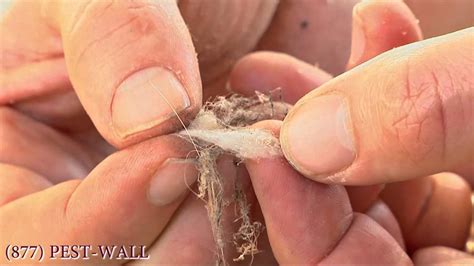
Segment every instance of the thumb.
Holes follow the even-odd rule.
[[[186,198],[189,188],[197,178],[197,171],[194,160],[188,156],[192,145],[177,137],[168,135],[151,139],[112,154],[103,161],[83,180],[71,180],[10,202],[0,208],[0,231],[2,235],[0,248],[5,248],[6,244],[40,245],[47,247],[54,245],[90,245],[93,252],[98,252],[99,245],[151,245],[165,228],[182,201]],[[100,256],[91,256],[91,260],[85,258],[76,261],[80,264],[97,265],[105,263]],[[44,257],[50,263],[61,256],[57,253]],[[113,259],[120,260],[120,256],[114,253]],[[19,231],[18,224],[23,225]],[[0,257],[0,265],[4,262]]]
[[[473,160],[474,125],[473,108],[474,94],[472,72],[472,62],[474,29],[470,28],[462,31],[405,46],[386,53],[338,77],[302,98],[289,113],[284,122],[280,139],[285,156],[299,171],[308,177],[322,182],[358,185],[392,182],[454,169]]]
[[[149,137],[170,132],[178,123],[177,119],[171,119],[178,113],[185,117],[198,109],[201,102],[201,86],[197,60],[191,38],[175,1],[140,1],[48,1],[45,5],[49,17],[61,33],[65,57],[71,81],[83,106],[99,131],[109,142],[116,146],[121,147],[137,142]]]

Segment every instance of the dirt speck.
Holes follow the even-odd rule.
[[[304,20],[300,22],[300,28],[304,30],[305,29],[307,28],[309,24],[307,20]]]

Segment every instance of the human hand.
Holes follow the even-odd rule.
[[[219,93],[210,87],[223,88],[219,81],[224,80],[231,64],[240,56],[256,48],[276,9],[277,1],[201,2],[180,0],[179,7],[171,1],[16,1],[1,21],[0,121],[1,129],[0,173],[0,211],[2,238],[2,248],[9,243],[53,245],[83,243],[94,245],[128,244],[147,245],[153,262],[210,263],[214,260],[213,241],[203,203],[191,197],[184,201],[187,186],[193,183],[192,166],[179,169],[184,162],[167,170],[167,162],[187,158],[187,146],[173,137],[163,137],[147,141],[151,137],[175,131],[178,125],[173,108],[185,121],[193,115],[201,105],[201,80],[196,57],[198,52],[206,96]],[[183,170],[191,171],[189,180],[173,179],[184,175]],[[156,200],[156,194],[166,194],[167,200]],[[184,20],[191,29],[194,39],[194,47]],[[226,21],[237,20],[230,30]],[[163,99],[161,93],[168,98],[173,109]],[[174,213],[182,201],[181,211]],[[92,260],[77,263],[96,263]],[[202,20],[202,11],[208,19]],[[336,10],[343,5],[336,4]]]
[[[95,248],[99,245],[145,245],[149,248],[161,233],[184,198],[188,188],[185,184],[184,173],[190,174],[189,185],[193,180],[193,163],[185,160],[188,154],[187,144],[175,137],[162,137],[139,144],[108,156],[115,150],[104,142],[102,137],[120,149],[171,129],[173,121],[166,121],[170,111],[161,98],[150,96],[151,88],[133,96],[124,84],[117,90],[122,81],[133,73],[146,67],[155,67],[147,74],[155,74],[151,82],[170,93],[166,96],[184,104],[174,103],[180,112],[185,106],[191,114],[201,105],[201,90],[197,62],[189,35],[175,5],[168,3],[148,5],[144,2],[106,1],[17,1],[2,20],[1,26],[0,119],[0,173],[0,226],[2,251],[9,245],[60,245],[89,244]],[[129,138],[125,135],[145,129],[141,123],[151,126],[159,124],[153,133],[140,133]],[[90,260],[79,260],[78,263],[104,263],[95,257]],[[167,68],[179,72],[180,76],[157,68],[163,65]],[[167,43],[154,36],[167,36]],[[147,103],[146,98],[159,101]],[[165,247],[174,247],[168,243]]]
[[[211,87],[215,80],[225,80],[225,72],[238,57],[256,47],[276,7],[276,1],[240,1],[237,6],[225,0],[218,5],[213,1],[206,2],[180,1],[179,7],[195,38],[195,51],[186,27],[174,1],[148,2],[108,1],[16,1],[1,22],[1,84],[0,95],[1,153],[1,229],[9,234],[2,235],[2,245],[15,240],[25,243],[60,244],[76,243],[82,239],[91,244],[155,244],[150,254],[160,262],[178,261],[189,263],[198,261],[205,263],[214,260],[213,243],[207,226],[207,218],[200,201],[188,199],[164,232],[164,226],[183,199],[181,193],[186,187],[183,182],[172,184],[162,172],[158,181],[153,177],[168,159],[181,158],[187,155],[178,140],[166,137],[145,141],[151,137],[171,132],[177,128],[178,121],[169,117],[176,115],[159,93],[165,94],[184,121],[193,115],[201,104],[201,83],[195,52],[199,52],[204,84]],[[172,187],[179,186],[171,198],[178,197],[163,206],[148,198],[163,191],[151,192],[156,187]],[[232,31],[225,25],[225,31],[234,33],[215,36],[214,31],[224,31],[219,20],[239,18]],[[202,21],[199,10],[208,12],[210,21]],[[175,169],[167,177],[184,176],[182,172]],[[143,71],[141,81],[136,72],[149,67],[153,69]],[[119,219],[128,214],[133,217],[124,223]],[[182,246],[189,243],[188,250],[183,252]],[[245,25],[253,31],[241,31]],[[131,78],[130,84],[124,85],[126,78]],[[124,242],[126,234],[134,235]],[[232,12],[216,12],[230,8]],[[17,224],[23,225],[19,233]],[[260,11],[251,14],[248,10]],[[108,146],[103,139],[114,146]],[[122,150],[116,153],[114,147]],[[189,220],[196,221],[191,226]]]
[[[389,52],[332,80],[317,90],[306,95],[297,103],[284,122],[281,139],[283,151],[291,163],[301,172],[307,176],[321,182],[357,185],[392,182],[445,171],[455,171],[464,165],[472,163],[473,153],[471,144],[474,139],[472,119],[473,81],[470,74],[473,36],[473,28],[419,42]],[[319,117],[329,117],[330,113],[339,122],[335,125],[323,124],[326,120],[313,120]],[[311,144],[306,137],[297,134],[318,135]],[[326,156],[315,162],[310,155],[317,156],[324,153]]]
[[[457,180],[441,174],[436,178],[438,182],[433,184],[433,194],[420,196],[420,198],[412,197],[410,203],[416,206],[424,200],[430,202],[425,208],[417,213],[422,217],[418,222],[421,227],[415,228],[411,233],[418,234],[418,237],[434,234],[439,234],[445,237],[434,246],[419,249],[413,254],[414,250],[404,251],[404,241],[408,235],[400,233],[400,228],[390,208],[382,201],[375,202],[365,213],[355,212],[351,207],[350,201],[345,189],[339,184],[322,184],[306,178],[291,167],[284,158],[272,158],[263,160],[246,162],[254,190],[262,211],[270,244],[276,260],[281,264],[329,265],[338,264],[370,264],[385,265],[468,264],[474,262],[471,255],[452,248],[440,246],[450,242],[456,235],[452,234],[453,224],[447,224],[437,228],[432,226],[440,225],[439,221],[432,219],[440,217],[432,214],[438,211],[437,204],[445,208],[446,195],[450,193],[459,193],[450,204],[465,203],[459,200],[461,196],[469,196],[470,191],[461,185],[456,188],[450,187]],[[259,127],[272,130],[276,135],[281,126],[279,121],[260,122]],[[462,219],[464,214],[448,211],[452,219]],[[403,208],[396,209],[409,217],[412,213]],[[410,192],[409,188],[398,192]],[[411,259],[407,254],[412,254]],[[411,210],[417,210],[417,206]]]
[[[85,128],[90,129],[91,125],[87,119],[85,113],[83,113],[82,108],[76,100],[70,101],[70,98],[75,98],[74,94],[69,93],[70,91],[61,96],[50,97],[49,93],[53,90],[58,89],[70,88],[68,78],[65,74],[64,70],[64,66],[62,62],[57,62],[54,58],[51,63],[48,59],[44,66],[41,61],[39,65],[36,65],[38,58],[34,58],[33,62],[29,62],[25,65],[20,63],[21,67],[29,68],[28,64],[32,63],[32,69],[36,71],[37,76],[32,76],[30,80],[25,81],[21,78],[29,77],[24,75],[24,73],[30,73],[31,69],[27,71],[23,68],[17,68],[19,74],[17,76],[13,75],[8,75],[14,79],[10,80],[6,79],[7,76],[2,77],[2,87],[5,83],[11,87],[3,87],[10,89],[2,90],[2,92],[7,92],[8,96],[4,96],[4,102],[15,102],[14,106],[19,110],[37,119],[46,123],[46,124],[55,128],[60,128],[68,132],[73,132],[74,134],[65,138],[63,134],[57,132],[21,114],[19,116],[18,112],[10,110],[9,108],[3,108],[2,116],[4,120],[3,125],[12,126],[8,129],[12,129],[17,125],[23,125],[24,127],[13,130],[6,130],[1,133],[9,137],[2,138],[7,143],[20,143],[19,140],[26,139],[30,140],[34,139],[34,141],[28,141],[25,147],[32,148],[28,150],[26,149],[8,149],[11,145],[5,145],[6,150],[14,151],[16,153],[3,153],[6,154],[11,154],[16,155],[12,158],[32,158],[31,154],[35,154],[39,153],[42,154],[47,162],[28,160],[25,164],[25,160],[21,161],[12,161],[10,157],[5,156],[5,160],[8,162],[15,163],[19,162],[20,165],[26,168],[34,168],[34,170],[39,169],[42,175],[47,175],[47,177],[41,177],[38,179],[49,179],[55,183],[66,179],[85,176],[96,163],[104,158],[104,154],[110,153],[109,149],[102,153],[102,149],[98,149],[96,144],[89,145],[97,139],[97,135],[95,135],[91,138],[88,130],[82,130]],[[132,143],[138,142],[142,139],[149,138],[151,135],[160,134],[161,130],[166,131],[164,124],[168,123],[169,121],[163,123],[150,130],[154,132],[148,132],[139,133],[140,136],[132,140],[131,139],[125,140],[120,139],[115,142],[114,138],[116,138],[115,133],[110,129],[110,125],[101,121],[103,115],[110,116],[110,112],[105,109],[100,109],[106,106],[110,106],[113,97],[102,96],[96,97],[94,93],[102,94],[104,92],[101,90],[110,91],[103,94],[111,96],[112,91],[107,89],[107,85],[104,90],[101,83],[105,80],[95,80],[94,70],[96,65],[94,64],[87,64],[87,68],[92,67],[83,71],[87,74],[79,75],[76,82],[71,78],[75,87],[84,88],[83,96],[84,100],[81,98],[82,102],[89,102],[90,107],[85,107],[94,122],[101,124],[105,129],[101,132],[107,132],[102,134],[105,138],[116,146],[121,148],[127,146]],[[35,191],[41,190],[50,185],[47,181],[42,183],[42,181],[31,181],[31,183],[40,183],[37,188],[35,184],[34,186],[21,191],[16,190],[18,196],[23,196]],[[4,173],[11,173],[15,176],[33,176],[36,178],[38,175],[34,173],[25,173],[24,169],[11,168],[11,164],[3,168],[9,171]],[[70,122],[71,117],[75,118],[80,117],[85,122],[81,123],[71,123],[74,126],[81,125],[82,129],[78,130],[75,128],[70,128]],[[66,103],[67,108],[62,108],[58,113],[55,109],[51,110],[51,102],[60,103]],[[43,42],[31,42],[27,41],[23,42],[22,40],[13,42],[16,49],[16,45],[29,44],[35,43],[35,45]],[[118,160],[112,164],[116,167],[123,164],[125,162]],[[35,136],[30,132],[36,132],[40,132],[41,137],[37,138],[32,138]],[[44,98],[40,99],[34,99],[35,95],[49,95]],[[86,40],[77,39],[77,46],[84,41],[84,45],[87,45]],[[103,63],[107,65],[107,60],[101,60],[97,63],[97,67],[101,65],[102,61],[106,61]],[[17,90],[13,88],[20,88],[24,85],[28,90]],[[149,181],[150,176],[144,173],[143,178]],[[118,64],[117,67],[126,67],[133,64],[122,66],[124,64]],[[50,80],[50,76],[43,76],[51,73],[55,74]],[[192,108],[196,109],[199,104],[198,102],[195,106],[190,107],[190,113]],[[121,188],[117,194],[122,194],[124,190]],[[88,56],[90,60],[94,61],[94,56]],[[185,215],[180,212],[180,216],[191,217],[195,217]],[[177,234],[170,233],[165,235],[177,236]],[[33,34],[24,34],[24,36],[36,36]],[[135,195],[141,195],[138,197],[143,197],[141,191]],[[16,81],[24,81],[19,84],[15,84]],[[93,86],[86,86],[83,84],[91,84],[92,82]],[[127,203],[133,202],[132,200],[126,199]],[[185,222],[176,222],[172,224],[181,224]],[[42,31],[38,31],[37,34],[41,36]],[[46,197],[44,198],[48,198],[52,195],[48,193]],[[12,200],[17,197],[11,197],[7,200]],[[57,45],[57,42],[53,41],[53,46]],[[104,74],[104,70],[100,70],[100,74]],[[70,41],[72,46],[74,46],[74,41]],[[30,98],[32,101],[26,101],[26,98]],[[81,144],[77,145],[76,141],[82,142]],[[159,164],[159,162],[153,162],[150,164]],[[196,78],[195,76],[191,75],[192,80]],[[110,60],[115,63],[121,61]],[[23,100],[17,100],[20,98],[14,98],[19,96]],[[104,119],[110,122],[110,118],[106,118]],[[48,149],[48,153],[41,152]],[[15,178],[8,178],[9,182]],[[96,103],[93,102],[94,96],[96,99]],[[171,147],[165,147],[164,150],[167,150]],[[109,46],[104,45],[103,50]],[[4,48],[3,44],[6,44],[2,41],[2,48]],[[45,104],[45,98],[49,104]],[[24,205],[32,207],[36,205]],[[137,158],[138,162],[143,159]],[[175,233],[180,230],[174,229]],[[70,105],[71,102],[76,104],[74,105]],[[45,106],[50,108],[42,109]],[[172,228],[178,228],[182,229],[182,227],[175,227]],[[99,50],[96,54],[101,54]],[[87,97],[93,95],[88,100]],[[83,140],[87,144],[83,145]],[[179,221],[187,220],[183,218]],[[159,234],[159,230],[154,232]],[[99,106],[94,107],[95,103]],[[7,35],[11,37],[16,35]],[[113,72],[111,76],[116,75]],[[41,113],[41,111],[46,111],[45,113]],[[86,159],[91,157],[95,159]],[[136,61],[133,57],[131,60]],[[145,242],[149,241],[148,237]],[[49,36],[49,34],[45,34],[45,36]],[[182,43],[186,44],[186,40]],[[59,71],[55,71],[55,69],[59,69]],[[142,145],[140,149],[144,149]],[[50,166],[54,164],[54,168]],[[94,176],[91,172],[90,176]],[[203,208],[200,204],[199,208]],[[116,228],[117,230],[121,230],[120,228]],[[47,51],[47,56],[50,55]],[[93,180],[93,177],[88,179]],[[93,146],[91,148],[86,146]],[[150,154],[146,152],[143,154]],[[188,71],[195,73],[191,70]],[[81,136],[76,138],[77,135]],[[60,222],[61,219],[57,218]],[[43,25],[40,22],[39,25]],[[43,50],[38,52],[44,52]],[[61,61],[60,57],[58,61]],[[58,76],[57,73],[61,73]],[[14,83],[14,86],[10,85]],[[92,95],[88,95],[89,92]],[[191,95],[195,95],[192,92]],[[166,106],[165,104],[160,106]],[[59,117],[53,115],[59,115]],[[147,144],[151,144],[148,141]],[[131,158],[135,158],[132,155]],[[14,170],[8,170],[9,168]],[[15,187],[21,187],[20,185]],[[50,211],[55,208],[51,208]],[[62,228],[66,230],[68,228]],[[164,246],[170,246],[169,244]],[[11,72],[7,74],[12,74]],[[188,213],[193,213],[189,211]],[[152,53],[148,53],[147,55]],[[155,160],[159,160],[159,158]],[[99,165],[98,169],[100,169]]]
[[[184,202],[182,208],[184,214],[176,214],[172,225],[167,225],[194,180],[192,159],[186,160],[190,147],[179,138],[166,136],[147,141],[151,137],[175,130],[178,122],[169,120],[172,110],[159,95],[161,89],[183,118],[192,116],[201,104],[201,83],[194,49],[188,32],[174,1],[163,2],[101,1],[17,1],[2,22],[1,26],[0,121],[0,173],[0,230],[2,234],[2,251],[7,244],[64,245],[81,243],[108,245],[114,244],[155,245],[149,254],[163,263],[172,260],[188,263],[198,261],[206,263],[214,261],[213,244],[204,207],[198,199],[190,199]],[[133,72],[151,66],[142,81],[136,77],[127,86],[119,84]],[[104,143],[102,137],[122,151],[116,152]],[[245,35],[235,34],[245,42],[253,40]],[[147,74],[154,86],[147,87]],[[187,181],[183,177],[185,172],[191,175]],[[252,8],[252,1],[242,9]],[[182,249],[183,243],[187,243],[188,251]],[[98,263],[94,260],[78,263]],[[197,247],[203,247],[199,252],[194,252]],[[193,237],[201,241],[193,241],[189,242]]]
[[[292,165],[306,176],[320,182],[353,185],[382,184],[424,176],[430,176],[411,183],[389,186],[381,196],[392,208],[399,221],[411,251],[422,246],[442,244],[462,249],[468,232],[471,215],[468,184],[455,175],[442,174],[434,176],[430,175],[445,171],[464,172],[467,178],[472,178],[473,153],[471,144],[474,140],[472,118],[473,81],[471,77],[473,32],[471,28],[462,31],[410,45],[386,53],[338,77],[302,98],[289,113],[282,127],[281,136],[282,149]],[[441,223],[444,228],[435,234],[431,234]],[[422,204],[422,199],[430,198],[429,203]],[[308,139],[316,140],[309,145]]]
[[[417,178],[409,182],[391,185],[387,185],[381,196],[394,213],[402,230],[404,240],[410,254],[418,249],[435,245],[443,245],[463,249],[471,220],[470,191],[469,186],[458,175],[443,173],[435,175]],[[231,86],[235,91],[250,93],[258,87],[268,91],[278,87],[282,88],[283,99],[289,99],[294,102],[316,86],[312,82],[318,74],[313,67],[286,56],[270,53],[258,53],[246,57],[238,63],[231,76]],[[359,5],[358,10],[364,24],[360,26],[360,20],[354,21],[354,27],[365,29],[362,35],[354,34],[353,48],[357,48],[357,42],[365,41],[365,46],[354,49],[348,66],[353,67],[384,51],[417,40],[422,36],[418,33],[416,20],[398,5],[386,7],[387,3],[372,4],[368,3]],[[429,263],[453,260],[458,256],[466,258],[471,256],[460,252],[450,251],[446,248],[426,248],[418,251],[413,258],[416,263]],[[370,187],[347,187],[352,200],[362,201],[365,207],[368,198],[376,199],[380,191]],[[391,222],[377,220],[392,212],[382,203],[377,203],[368,210],[360,207],[358,211],[367,212],[374,219],[385,227]],[[361,250],[358,258],[365,262],[375,262],[363,260],[370,258],[370,252]],[[306,156],[310,161],[318,163],[321,161],[309,152]],[[383,26],[379,19],[391,21],[390,26]],[[324,160],[331,156],[328,149],[320,159]],[[251,180],[257,178],[265,180],[265,175],[261,172]],[[393,228],[389,230],[396,239],[400,239]],[[305,124],[309,124],[318,116],[312,116],[311,120],[307,120]],[[300,203],[293,205],[295,209],[306,204]],[[280,218],[281,223],[290,223],[284,218]],[[283,238],[287,242],[291,240],[289,235]],[[305,217],[304,213],[300,214],[292,217]],[[255,189],[258,197],[260,191]],[[306,140],[311,137],[299,138]],[[271,191],[266,186],[265,191]],[[319,89],[311,93],[318,93]],[[299,200],[305,202],[304,197]],[[270,212],[277,212],[273,208]],[[329,126],[332,120],[328,119]],[[264,215],[266,210],[262,207]],[[311,213],[308,209],[305,213]],[[282,216],[284,212],[278,212]],[[373,204],[373,199],[369,205]],[[432,260],[428,260],[431,255]]]

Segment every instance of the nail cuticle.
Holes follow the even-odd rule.
[[[149,124],[143,124],[143,127],[139,128],[135,128],[138,130],[134,130],[134,131],[121,133],[116,131],[114,132],[122,139],[126,139],[136,135],[140,134],[157,126],[164,123],[169,120],[176,117],[176,113],[172,113],[167,116],[157,120],[149,122]],[[177,114],[180,115],[184,112],[190,109],[191,106],[187,106],[186,108],[179,110],[177,110]]]

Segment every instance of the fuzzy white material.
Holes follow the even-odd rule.
[[[190,125],[187,130],[182,130],[179,134],[184,137],[189,137],[196,138],[202,141],[218,146],[223,150],[233,154],[237,157],[243,159],[253,159],[269,157],[281,155],[281,151],[278,139],[269,132],[262,129],[256,129],[245,127],[228,127],[221,125],[215,115],[210,111],[201,111],[196,117]]]

